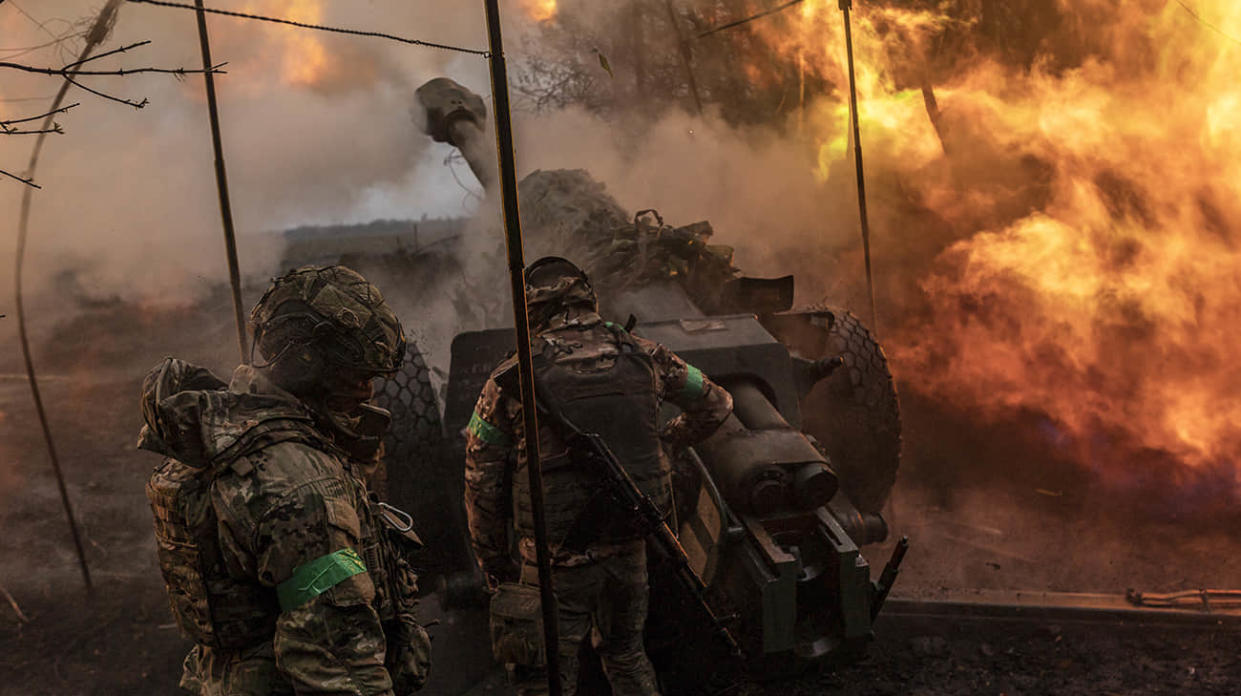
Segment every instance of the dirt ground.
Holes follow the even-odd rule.
[[[177,352],[226,372],[228,338],[204,343],[226,347],[215,353],[175,342],[151,347],[141,337],[157,320],[160,335],[175,335],[201,318],[189,316],[132,321],[130,339],[117,346],[95,343],[84,325],[68,326],[79,350],[43,351],[43,386],[71,496],[81,522],[95,590],[85,593],[20,364],[10,355],[0,357],[0,583],[22,613],[0,597],[0,694],[172,694],[187,645],[167,613],[142,485],[156,457],[133,449],[140,422],[136,401],[141,373],[166,353]],[[970,476],[946,477],[956,448],[933,446],[927,435],[943,425],[938,415],[914,403],[906,408],[907,462],[889,515],[896,534],[908,534],[915,541],[898,586],[900,595],[919,596],[944,587],[1122,592],[1127,586],[1156,592],[1201,587],[1241,587],[1241,550],[1232,525],[1156,513],[1074,483],[1053,467],[986,475],[978,462],[960,464]],[[703,684],[734,694],[911,694],[1104,695],[1241,693],[1241,634],[1225,629],[1172,631],[1135,626],[1065,626],[967,621],[925,621],[888,617],[880,620],[869,655],[860,663],[770,683],[729,674],[704,675]],[[479,656],[482,636],[453,617],[442,617],[435,648],[436,672],[426,694],[456,694],[477,681],[473,694],[505,693],[502,683]],[[867,551],[873,567],[882,566],[889,543]],[[90,353],[88,363],[66,357]]]

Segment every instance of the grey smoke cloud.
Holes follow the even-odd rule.
[[[483,58],[352,37],[342,37],[214,16],[209,19],[215,60],[230,63],[217,79],[224,141],[237,227],[242,236],[304,224],[452,214],[461,208],[456,185],[437,176],[444,153],[436,150],[414,129],[410,115],[412,87],[444,71],[480,78],[487,73]],[[35,195],[27,276],[32,293],[48,290],[58,270],[77,267],[99,293],[134,298],[192,295],[203,282],[226,277],[202,78],[138,75],[94,78],[83,82],[120,96],[150,99],[150,106],[140,111],[73,89],[68,98],[82,104],[58,119],[67,132],[49,141],[37,176],[44,189]],[[439,4],[383,3],[323,3],[322,23],[387,30],[477,47],[484,41],[481,12],[461,7],[446,13]],[[191,12],[141,5],[125,5],[106,49],[149,38],[152,44],[100,63],[102,67],[199,66],[196,25]],[[45,43],[48,34],[10,7],[0,8],[0,34],[5,48]],[[0,265],[11,266],[20,186],[13,181],[0,187]],[[6,72],[0,82],[0,100],[51,95],[59,85],[54,78]],[[94,2],[48,0],[25,9],[42,22],[59,17],[72,22],[95,11]],[[13,171],[24,169],[32,140],[0,137],[0,167]],[[277,247],[268,246],[242,258],[244,272],[265,274],[278,255]],[[247,7],[255,12],[295,16],[299,3],[270,0]],[[6,118],[36,113],[41,101],[2,101],[0,111]],[[53,46],[21,57],[35,65],[59,65],[64,61]],[[57,20],[45,24],[52,33],[67,31],[68,23]],[[317,71],[320,77],[299,79],[299,71]]]

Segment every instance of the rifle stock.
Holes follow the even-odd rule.
[[[616,499],[638,521],[640,530],[658,547],[661,554],[676,566],[675,575],[682,586],[693,595],[705,616],[712,622],[716,634],[726,644],[733,655],[742,656],[741,647],[721,618],[717,616],[706,600],[706,585],[691,566],[689,558],[676,535],[667,523],[661,510],[641,490],[599,434],[583,432],[561,417],[562,422],[585,447],[573,448],[588,455],[602,471]]]

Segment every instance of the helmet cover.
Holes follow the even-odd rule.
[[[573,263],[561,257],[548,256],[538,259],[527,267],[525,274],[525,289],[527,297],[527,304],[531,306],[555,303],[562,306],[577,304],[586,304],[597,308],[597,297],[592,285],[584,272]]]
[[[406,344],[400,321],[388,306],[379,290],[358,273],[344,266],[337,265],[325,267],[309,266],[296,269],[276,279],[253,309],[250,316],[255,342],[266,361],[275,362],[285,350],[297,345],[311,346],[328,361],[346,367],[377,373],[390,373],[398,370],[403,362]]]

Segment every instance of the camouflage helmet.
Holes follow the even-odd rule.
[[[378,289],[358,273],[344,266],[336,265],[324,267],[310,266],[298,268],[276,279],[252,310],[250,317],[255,344],[269,364],[277,361],[284,352],[295,346],[312,346],[330,363],[375,373],[390,373],[399,370],[404,357],[406,343],[400,321],[387,305]]]
[[[562,306],[577,304],[587,304],[593,308],[597,306],[597,297],[593,287],[585,273],[576,265],[562,257],[548,256],[536,260],[526,268],[524,276],[527,304],[532,307],[551,304]]]

